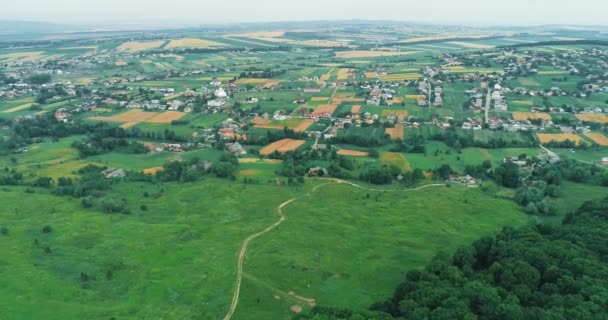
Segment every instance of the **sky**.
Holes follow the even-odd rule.
[[[608,25],[608,1],[603,0],[406,0],[237,0],[40,0],[2,0],[7,2],[1,5],[0,20],[20,20],[95,24],[107,22],[116,23],[155,23],[213,24],[224,23],[288,21],[333,20],[365,19],[370,20],[394,20],[414,22],[443,23],[457,23],[475,25],[530,25],[553,24]]]

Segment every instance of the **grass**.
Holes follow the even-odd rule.
[[[332,185],[321,188],[313,194],[302,197],[284,209],[287,219],[278,229],[252,243],[245,261],[245,276],[241,302],[234,318],[267,319],[285,319],[289,317],[288,307],[296,303],[305,306],[284,293],[292,291],[299,295],[316,300],[317,304],[355,308],[367,308],[371,303],[383,300],[392,294],[394,287],[407,270],[423,266],[439,250],[451,251],[461,245],[467,244],[479,236],[493,233],[505,225],[517,225],[525,223],[527,219],[511,201],[495,199],[483,193],[479,189],[451,188],[444,187],[409,193],[383,193],[366,191],[343,185]],[[282,299],[274,299],[275,294]]]
[[[131,215],[108,215],[82,209],[76,200],[52,196],[41,191],[34,194],[28,194],[28,201],[22,201],[25,193],[23,188],[5,188],[1,190],[0,204],[4,213],[0,218],[0,225],[9,228],[9,236],[3,236],[0,245],[3,255],[1,267],[4,274],[20,275],[0,278],[0,299],[5,319],[78,319],[141,318],[159,317],[170,319],[201,318],[205,319],[220,318],[228,308],[232,294],[236,267],[236,254],[243,238],[275,221],[272,211],[281,202],[291,196],[287,188],[259,186],[249,187],[222,181],[209,180],[193,184],[167,184],[160,187],[141,184],[124,184],[116,187],[116,196],[126,199],[133,212]],[[82,289],[81,272],[87,273],[91,278],[88,289]],[[163,194],[157,199],[142,197],[143,191]],[[43,234],[41,230],[47,224],[54,230],[49,234]],[[43,253],[44,246],[52,247],[52,254]],[[146,204],[148,211],[138,210],[139,206]],[[254,198],[242,202],[244,194]],[[112,279],[107,278],[107,271],[112,269]],[[29,278],[27,286],[22,282]]]

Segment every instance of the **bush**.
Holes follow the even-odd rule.
[[[47,234],[52,232],[53,230],[51,226],[47,225],[45,225],[42,229],[42,233],[43,233]]]

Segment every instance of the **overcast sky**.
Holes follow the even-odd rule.
[[[608,0],[373,0],[369,1],[351,0],[157,0],[4,0],[0,10],[0,19],[17,20],[36,20],[58,22],[149,22],[156,21],[194,23],[199,24],[218,23],[286,21],[309,20],[337,20],[360,19],[378,20],[382,19],[421,22],[445,23],[494,24],[593,24],[608,25]]]

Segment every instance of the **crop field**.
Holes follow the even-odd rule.
[[[391,138],[392,140],[396,140],[398,139],[403,140],[404,136],[404,127],[402,124],[398,124],[393,127],[395,128],[386,128],[385,131]]]
[[[406,110],[394,110],[386,109],[382,111],[381,116],[381,117],[385,118],[390,116],[401,117],[406,118],[408,115],[408,111]]]
[[[354,75],[349,68],[340,68],[337,73],[337,80],[346,80],[352,77],[354,77]]]
[[[143,122],[162,124],[167,124],[180,119],[187,114],[175,111],[166,111],[161,113],[157,112],[146,112],[139,109],[134,109],[112,116],[104,116],[90,117],[91,120],[111,122],[121,122],[125,123],[120,127],[126,128],[131,127]]]
[[[370,79],[374,79],[378,78],[378,74],[375,72],[365,72],[365,77]]]
[[[314,119],[289,119],[282,121],[266,119],[259,117],[254,118],[250,122],[254,124],[254,128],[267,129],[274,129],[281,130],[286,127],[293,130],[297,132],[303,132],[314,123]]]
[[[2,111],[2,113],[11,113],[27,109],[34,105],[34,103],[28,103],[12,108]]]
[[[191,38],[180,39],[172,40],[166,45],[166,49],[187,48],[203,48],[218,47],[225,46],[225,44],[213,41],[201,39]]]
[[[582,143],[583,141],[581,137],[575,134],[567,133],[552,134],[542,133],[536,133],[537,136],[541,143],[547,143],[552,141],[561,142],[569,140],[578,144]]]
[[[592,122],[603,123],[608,123],[608,116],[601,114],[576,114],[575,117],[582,121]]]
[[[422,77],[421,76],[420,74],[412,73],[406,73],[404,74],[391,74],[379,76],[380,81],[388,81],[386,82],[397,81],[416,80]]]
[[[186,113],[175,111],[166,111],[154,117],[147,120],[146,121],[146,122],[153,123],[170,123],[173,121],[178,120],[182,118],[186,115]]]
[[[339,149],[337,152],[338,155],[347,156],[364,157],[366,157],[370,154],[367,152],[354,150],[346,149]]]
[[[122,51],[135,52],[144,51],[154,49],[156,49],[162,46],[165,42],[166,41],[148,41],[144,42],[136,41],[129,41],[131,42],[126,42],[122,44],[116,48],[118,51]]]
[[[542,120],[551,121],[551,117],[552,116],[547,113],[541,113],[521,112],[513,112],[513,119],[517,121],[531,120],[538,119]]]
[[[596,143],[601,146],[608,146],[608,137],[600,133],[585,133],[585,136],[590,139],[594,141]]]
[[[312,114],[314,116],[320,116],[329,115],[331,116],[338,106],[337,104],[323,104],[325,105],[320,105],[315,108]]]
[[[313,97],[312,96],[311,101],[316,102],[328,102],[330,98],[331,97]]]
[[[359,114],[361,110],[361,105],[353,105],[351,108],[351,113],[354,114]]]
[[[28,62],[40,60],[45,58],[45,51],[34,51],[32,52],[18,52],[6,54],[0,54],[0,62],[5,63],[23,62]]]
[[[391,51],[340,51],[336,53],[336,57],[341,58],[362,58],[385,57],[398,56],[405,55],[409,55],[417,53],[416,51],[393,52]]]
[[[295,150],[304,144],[306,142],[303,140],[283,139],[278,141],[274,142],[260,150],[260,155],[265,156],[269,155],[277,151],[280,153],[284,153]]]

